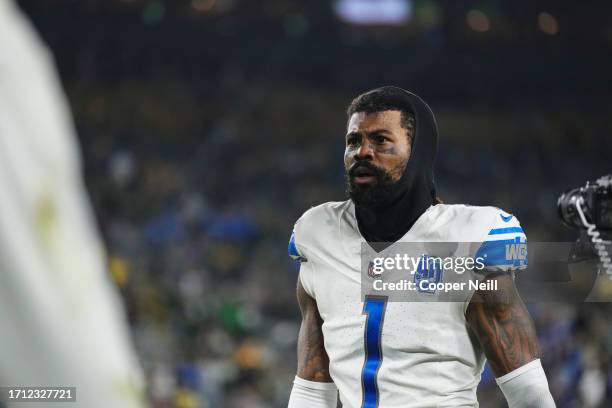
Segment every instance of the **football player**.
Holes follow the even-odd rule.
[[[487,358],[510,407],[555,407],[539,357],[538,342],[532,321],[514,285],[514,271],[527,266],[496,256],[489,256],[478,280],[497,290],[474,290],[461,302],[435,301],[436,293],[418,293],[423,299],[431,295],[431,301],[391,302],[384,296],[362,296],[361,275],[361,245],[367,243],[379,252],[397,242],[480,242],[478,253],[484,255],[499,242],[527,242],[517,218],[497,208],[444,204],[437,200],[433,168],[438,136],[434,115],[426,103],[414,94],[397,87],[384,87],[359,95],[349,106],[344,160],[349,200],[342,202],[328,202],[308,210],[296,223],[289,244],[289,255],[301,262],[296,294],[302,315],[298,341],[298,367],[289,402],[289,408],[336,408],[338,394],[344,408],[478,407],[476,390]]]

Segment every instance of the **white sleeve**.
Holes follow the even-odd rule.
[[[496,379],[497,383],[507,400],[509,408],[555,408],[555,403],[549,390],[547,380],[539,358],[520,367]]]
[[[311,261],[300,264],[299,278],[303,288],[309,296],[316,300],[314,288],[314,266],[312,261]]]
[[[318,382],[308,381],[296,376],[294,382],[289,401],[288,408],[337,408],[337,388],[334,383]]]

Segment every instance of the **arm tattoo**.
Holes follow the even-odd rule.
[[[306,293],[298,279],[297,294],[298,301],[302,315],[302,321],[299,333],[298,342],[298,364],[297,375],[301,378],[307,380],[321,382],[333,382],[329,373],[329,358],[324,348],[323,337],[321,326],[323,322],[317,308],[316,301]]]
[[[539,358],[539,347],[533,323],[515,287],[512,275],[504,274],[498,274],[486,277],[483,281],[498,280],[498,290],[489,291],[481,290],[475,292],[466,312],[466,318],[469,326],[482,346],[496,376],[499,377],[529,362]]]

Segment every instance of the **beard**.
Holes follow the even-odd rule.
[[[393,195],[395,184],[390,173],[366,161],[356,163],[345,173],[346,183],[346,193],[353,201],[356,205],[368,208],[375,208],[380,205],[386,203]],[[356,184],[353,180],[358,169],[367,169],[370,175],[375,176],[376,182],[371,184]]]

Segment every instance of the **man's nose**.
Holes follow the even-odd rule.
[[[367,158],[371,159],[372,157],[373,152],[373,148],[372,144],[368,141],[367,140],[362,143],[361,144],[355,154],[355,159],[360,160],[367,159]]]

